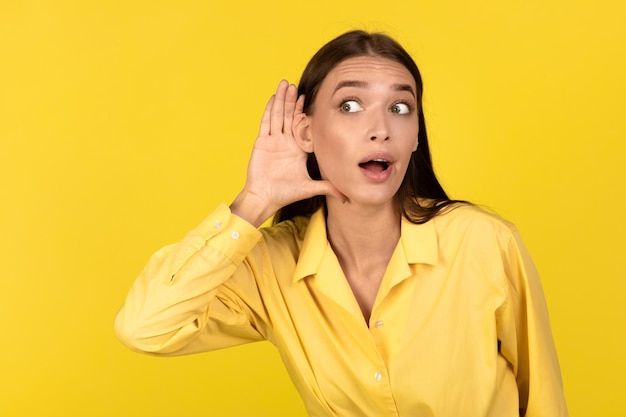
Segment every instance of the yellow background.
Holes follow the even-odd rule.
[[[244,182],[246,164],[265,102],[281,78],[296,82],[309,57],[326,41],[352,27],[386,31],[400,40],[418,61],[425,80],[425,109],[437,171],[451,195],[486,205],[518,225],[542,275],[572,416],[624,416],[626,270],[624,266],[626,197],[626,2],[619,0],[358,1],[262,2],[212,1],[0,1],[0,416],[304,416],[303,408],[271,345],[263,343],[192,357],[161,359],[131,353],[119,344],[112,333],[112,320],[132,282],[153,250],[179,239],[221,201],[230,202]]]

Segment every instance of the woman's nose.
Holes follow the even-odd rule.
[[[378,124],[373,126],[374,127],[370,130],[369,137],[371,141],[374,141],[378,140],[382,141],[386,141],[390,139],[389,131],[387,127],[384,122],[383,120],[382,122]]]
[[[386,114],[382,114],[378,113],[371,116],[370,122],[370,126],[369,137],[371,141],[377,141],[375,140],[385,141],[389,140],[389,130],[387,125]]]

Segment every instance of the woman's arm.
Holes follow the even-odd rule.
[[[119,339],[133,350],[157,354],[183,354],[219,348],[265,338],[267,320],[256,283],[260,279],[271,279],[271,267],[257,244],[261,236],[257,228],[280,208],[295,201],[326,194],[344,198],[328,181],[313,181],[309,176],[306,167],[307,155],[298,144],[294,136],[294,120],[302,118],[303,96],[297,101],[297,88],[283,80],[267,104],[249,164],[246,185],[230,207],[221,206],[178,244],[163,248],[153,256],[130,290],[125,303],[115,319],[115,330]]]
[[[254,253],[254,249],[261,235],[257,229],[243,220],[231,214],[227,206],[221,205],[179,243],[164,248],[154,254],[128,293],[125,304],[116,316],[115,331],[118,338],[131,349],[145,353],[162,354],[184,354],[215,349],[262,339],[261,331],[263,318],[257,314],[263,311],[253,273],[262,273],[263,265],[259,255]],[[230,288],[223,285],[229,279],[233,280]]]
[[[564,395],[559,364],[550,326],[548,311],[538,273],[518,233],[514,232],[503,251],[505,273],[508,279],[509,290],[508,302],[498,311],[498,332],[501,345],[501,352],[511,364],[515,373],[519,390],[520,416],[531,417],[567,417],[568,413]]]

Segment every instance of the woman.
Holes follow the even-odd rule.
[[[230,206],[221,205],[181,242],[156,252],[133,286],[115,324],[117,335],[130,349],[158,355],[182,355],[267,339],[276,346],[311,416],[567,416],[567,411],[546,307],[538,276],[514,226],[469,204],[448,199],[432,169],[421,102],[422,84],[417,66],[403,48],[386,35],[354,31],[339,36],[320,49],[304,71],[298,90],[283,80],[267,105],[249,164],[245,187]],[[262,223],[276,213],[274,226],[258,229]]]

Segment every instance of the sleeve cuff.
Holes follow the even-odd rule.
[[[230,259],[235,263],[239,264],[258,242],[261,238],[262,234],[251,224],[239,217],[231,213],[230,209],[226,204],[222,203],[190,233],[199,237],[206,242],[206,245],[219,252]]]

